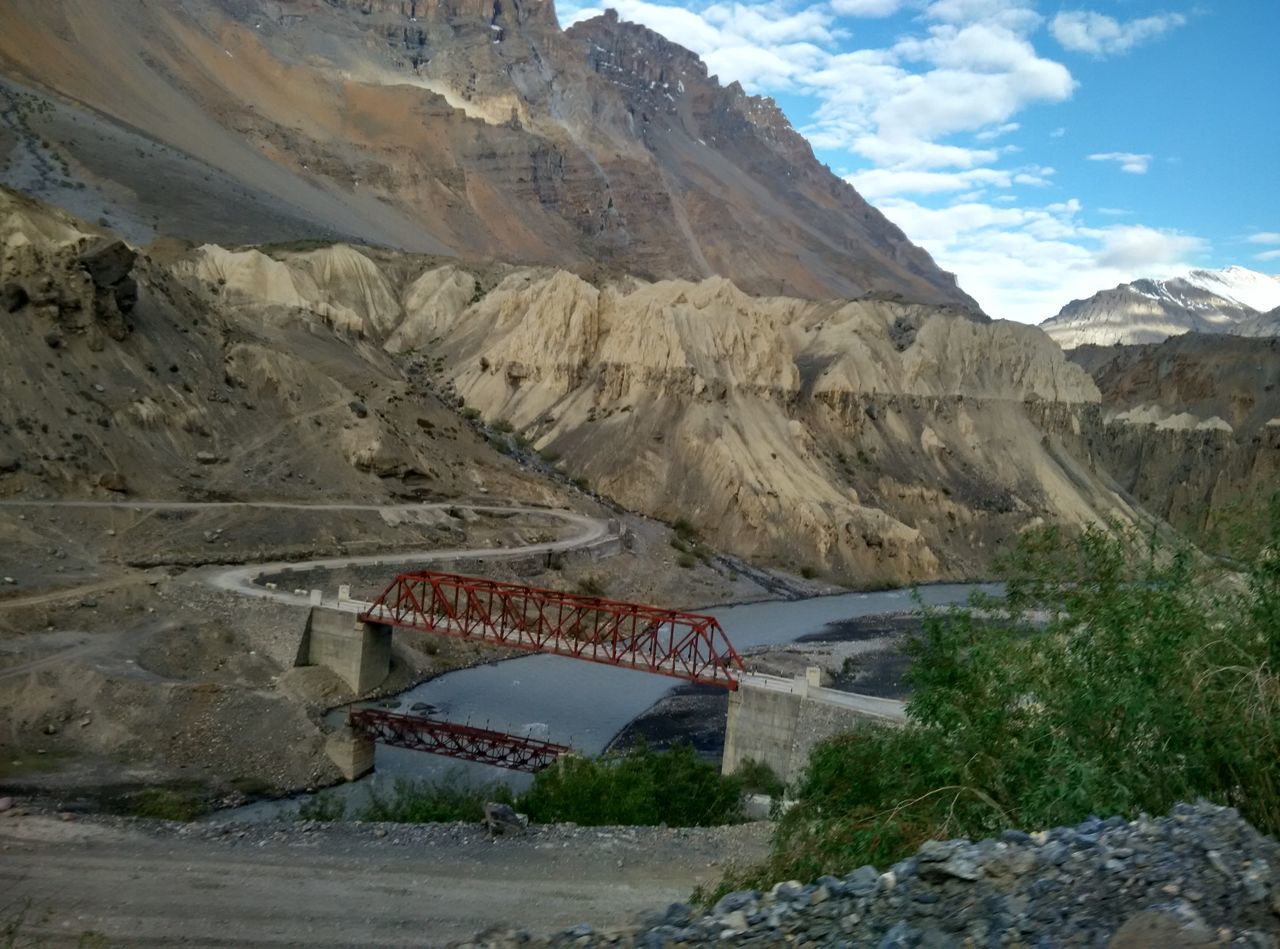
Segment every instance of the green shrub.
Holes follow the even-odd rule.
[[[207,801],[198,791],[177,787],[149,787],[130,794],[122,802],[124,812],[132,816],[173,821],[189,822],[204,816],[210,809]]]
[[[922,635],[911,645],[912,722],[903,728],[866,728],[817,746],[796,789],[797,805],[780,821],[769,864],[723,884],[731,886],[846,871],[865,862],[883,865],[906,855],[927,838],[986,837],[1010,826],[1031,830],[1077,822],[1088,815],[1166,813],[1175,802],[1203,798],[1237,807],[1263,832],[1280,832],[1280,794],[1274,764],[1280,757],[1280,501],[1269,512],[1269,542],[1257,545],[1242,582],[1230,582],[1186,545],[1144,542],[1129,532],[1091,528],[1072,538],[1052,529],[1029,533],[1002,569],[1008,592],[1003,602],[976,598],[972,609],[927,614]]]
[[[494,421],[491,425],[492,430],[499,433],[511,433],[513,430],[513,425],[509,420],[502,418]]]
[[[641,745],[624,755],[593,759],[570,757],[538,773],[530,790],[520,798],[518,807],[536,822],[573,822],[583,825],[621,825],[716,826],[740,819],[742,784],[736,777],[723,777],[716,766],[699,759],[690,745],[679,745],[665,752],[654,752]]]
[[[511,790],[503,784],[477,785],[467,784],[457,773],[451,773],[442,779],[432,782],[417,782],[398,780],[389,795],[374,789],[370,792],[369,801],[358,814],[357,820],[376,822],[415,823],[448,822],[458,821],[480,822],[484,815],[484,805],[488,802],[513,804],[514,800]]]
[[[809,580],[817,577],[818,573],[817,569],[809,565],[804,565],[800,567],[799,572],[802,578]]]
[[[785,784],[769,764],[756,759],[747,758],[740,763],[735,773],[745,792],[765,794],[775,798],[781,797],[785,791]]]
[[[672,524],[672,529],[680,539],[687,543],[693,543],[697,541],[699,537],[699,533],[692,523],[682,516],[677,518]]]
[[[681,553],[677,559],[677,565],[682,568],[690,569],[696,566],[698,562],[698,558],[691,553]]]

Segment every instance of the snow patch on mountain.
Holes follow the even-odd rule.
[[[1197,270],[1168,280],[1142,279],[1102,291],[1086,299],[1072,301],[1055,316],[1044,322],[1041,327],[1066,350],[1087,344],[1102,345],[1156,343],[1187,332],[1222,333],[1256,336],[1280,334],[1280,323],[1269,314],[1280,306],[1280,279],[1235,265],[1222,270]]]

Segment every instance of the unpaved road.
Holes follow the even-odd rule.
[[[0,815],[0,888],[5,904],[32,901],[25,934],[51,945],[74,945],[84,932],[100,933],[111,946],[442,946],[496,925],[551,931],[587,921],[599,928],[623,922],[636,913],[687,899],[696,884],[718,880],[726,859],[749,860],[763,856],[769,827],[763,824],[704,829],[538,827],[526,837],[489,839],[479,828],[461,825],[318,825],[312,831],[293,826],[189,827],[105,820],[65,823],[50,817]]]
[[[414,564],[461,559],[504,559],[573,550],[597,544],[610,536],[610,521],[562,509],[513,505],[496,505],[449,502],[395,504],[266,502],[92,501],[88,500],[0,501],[0,508],[72,508],[159,511],[238,509],[286,510],[308,512],[362,512],[400,514],[456,509],[481,514],[542,516],[558,519],[573,530],[569,535],[554,541],[507,547],[425,549],[296,561],[269,561],[227,568],[210,568],[191,573],[192,577],[218,589],[273,600],[297,606],[308,606],[308,598],[285,590],[275,590],[253,583],[258,576],[293,570],[335,569],[356,566]],[[104,587],[102,580],[93,583],[43,594],[38,598],[52,600],[84,594]],[[31,605],[35,598],[13,599],[14,605]]]

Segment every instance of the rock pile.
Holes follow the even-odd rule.
[[[865,865],[842,878],[824,877],[811,884],[780,882],[768,892],[745,891],[726,894],[709,914],[700,916],[678,903],[631,926],[599,932],[586,923],[543,939],[514,931],[483,933],[468,947],[498,947],[767,945],[908,947],[1093,946],[1106,947],[1277,946],[1280,929],[1280,844],[1251,828],[1234,810],[1203,804],[1178,806],[1168,818],[1134,820],[1090,818],[1078,825],[1032,834],[1007,830],[998,840],[927,842],[917,854],[882,872]]]

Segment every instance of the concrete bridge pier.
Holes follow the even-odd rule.
[[[322,665],[332,670],[357,694],[365,694],[380,685],[390,673],[392,647],[392,627],[381,624],[360,622],[352,613],[314,605],[309,615],[295,665]]]
[[[338,768],[346,780],[352,781],[374,770],[375,743],[372,739],[358,735],[347,726],[330,736],[326,741],[325,751],[330,759]]]

